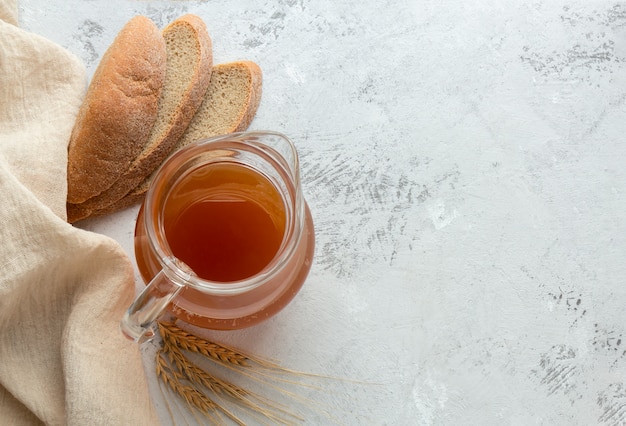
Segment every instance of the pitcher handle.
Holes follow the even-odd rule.
[[[135,299],[124,315],[120,324],[121,331],[129,339],[140,344],[152,339],[156,333],[156,328],[154,323],[172,300],[185,286],[185,280],[179,276],[175,276],[171,273],[167,274],[167,267],[159,272]]]

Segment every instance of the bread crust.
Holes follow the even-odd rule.
[[[233,128],[229,133],[242,131],[247,129],[250,125],[254,117],[259,106],[262,95],[262,70],[255,62],[249,61],[240,61],[234,64],[240,64],[248,68],[251,76],[251,89],[246,108],[243,111],[238,125]]]
[[[143,16],[135,16],[123,27],[103,56],[93,76],[75,122],[68,147],[68,203],[80,203],[99,194],[111,186],[128,167],[144,146],[157,115],[157,105],[165,77],[166,67],[165,42],[159,30],[151,20]]]
[[[198,59],[190,82],[179,101],[177,108],[171,120],[164,124],[164,131],[154,128],[147,130],[149,136],[147,142],[114,183],[98,195],[81,203],[81,210],[88,210],[95,211],[106,207],[119,200],[149,175],[158,167],[169,154],[176,143],[182,135],[199,107],[209,86],[212,68],[212,43],[204,21],[196,15],[187,14],[170,23],[162,32],[165,39],[180,26],[185,26],[192,30],[195,38]],[[167,76],[165,84],[169,84],[168,79],[177,77],[174,72],[173,75]],[[165,89],[162,96],[167,95]],[[157,118],[163,120],[164,116]]]

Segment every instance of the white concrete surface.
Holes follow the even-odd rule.
[[[254,59],[264,70],[264,95],[252,128],[282,131],[293,139],[301,154],[305,193],[316,222],[317,254],[309,279],[296,300],[278,316],[254,329],[213,335],[293,368],[365,381],[324,383],[325,391],[310,396],[329,406],[339,424],[406,425],[614,425],[626,423],[626,4],[615,1],[588,0],[376,1],[325,0],[239,1],[70,1],[20,0],[20,25],[57,42],[82,58],[91,73],[121,26],[135,14],[146,14],[161,27],[185,12],[196,13],[205,20],[213,39],[215,63],[239,59]],[[84,228],[114,236],[132,257],[132,237],[136,207],[111,216],[82,223]],[[153,392],[165,425],[171,422],[155,383]],[[312,414],[306,424],[327,424],[330,419]],[[144,348],[149,375],[153,346]]]

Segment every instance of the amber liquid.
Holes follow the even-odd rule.
[[[246,279],[262,271],[272,260],[280,247],[285,229],[285,209],[280,193],[266,177],[251,169],[237,164],[219,163],[198,168],[185,175],[174,185],[166,201],[163,219],[165,235],[173,254],[193,270],[200,278],[220,282],[231,282]]]
[[[256,324],[274,315],[289,303],[302,287],[311,266],[314,252],[314,229],[311,214],[306,204],[300,232],[287,237],[287,216],[284,197],[265,176],[243,164],[221,162],[197,167],[179,178],[169,190],[163,208],[153,218],[163,223],[165,239],[173,254],[188,265],[199,277],[228,286],[235,281],[255,276],[278,258],[284,260],[282,249],[286,238],[295,239],[296,245],[289,258],[282,263],[282,268],[261,286],[234,296],[217,296],[192,288],[185,288],[167,308],[177,317],[196,326],[212,329],[238,329]],[[149,282],[161,269],[157,256],[151,249],[146,232],[144,216],[146,212],[143,205],[139,212],[135,234],[135,255],[138,268],[145,282]]]

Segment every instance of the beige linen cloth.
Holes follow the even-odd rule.
[[[122,336],[118,324],[134,293],[133,272],[130,260],[116,242],[106,237],[75,228],[65,222],[67,144],[76,113],[86,88],[85,71],[79,60],[52,42],[17,28],[17,0],[0,0],[0,425],[158,425],[150,398],[138,347]]]

